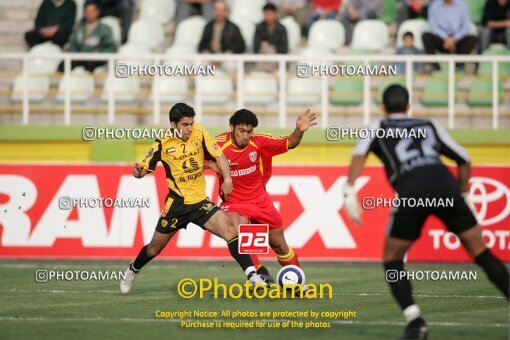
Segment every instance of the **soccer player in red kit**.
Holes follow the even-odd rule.
[[[235,112],[229,120],[231,131],[220,134],[216,137],[216,141],[229,161],[234,190],[226,197],[222,197],[223,202],[220,206],[232,220],[235,225],[250,223],[265,224],[269,225],[269,245],[277,255],[278,260],[281,265],[295,265],[300,266],[297,255],[287,243],[284,236],[281,217],[275,208],[272,200],[266,189],[266,185],[271,176],[272,157],[286,152],[298,146],[305,132],[312,126],[316,125],[317,115],[309,110],[299,115],[296,121],[296,128],[289,136],[277,137],[267,134],[255,134],[254,129],[259,124],[256,115],[247,109],[242,109]],[[256,255],[251,255],[253,263],[257,269],[257,273],[261,275],[269,284],[274,282],[266,267],[262,266]],[[204,165],[219,173],[215,163],[211,161]],[[221,186],[222,179],[219,174]]]

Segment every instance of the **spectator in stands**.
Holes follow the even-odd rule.
[[[274,4],[278,9],[280,19],[285,18],[283,17],[289,16],[293,17],[300,26],[301,28],[305,21],[306,17],[308,13],[307,2],[306,0],[270,0],[269,2]]]
[[[422,37],[426,54],[434,54],[438,51],[448,53],[446,52],[461,54],[470,54],[474,49],[477,42],[477,38],[470,34],[470,28],[471,22],[469,10],[466,4],[463,0],[435,0],[430,6],[428,14],[429,31],[424,33]],[[432,69],[439,70],[439,65],[435,63],[431,65]]]
[[[399,5],[397,17],[397,24],[399,27],[401,23],[407,20],[423,18],[423,19],[427,19],[428,11],[428,0],[403,0]]]
[[[72,0],[44,0],[39,8],[35,21],[35,29],[26,33],[25,38],[27,43],[30,47],[47,41],[51,41],[61,47],[67,42],[72,31],[76,16],[76,3]]]
[[[134,9],[136,0],[96,0],[98,2],[101,14],[101,17],[110,16],[114,16],[120,19],[121,29],[121,35],[122,43],[126,42],[128,37],[129,29],[130,28],[133,16],[133,9]]]
[[[303,31],[304,35],[307,36],[311,26],[316,21],[320,19],[334,19],[338,12],[341,5],[342,0],[312,0],[312,5],[311,10],[306,19],[304,24]]]
[[[288,52],[288,41],[286,28],[278,21],[278,12],[276,6],[270,3],[263,6],[264,16],[264,20],[256,26],[256,30],[254,38],[254,52],[264,54],[273,54],[277,53],[284,54]]]
[[[488,0],[485,4],[484,12],[482,17],[481,46],[482,51],[489,47],[490,44],[497,43],[505,44],[510,49],[510,0]]]
[[[209,21],[213,19],[214,15],[213,0],[177,0],[176,19],[177,26],[180,22],[193,15],[202,15],[205,20]]]
[[[254,38],[254,52],[262,54],[273,54],[277,53],[284,54],[288,52],[288,41],[286,28],[278,21],[278,12],[276,7],[273,3],[268,3],[263,8],[264,16],[264,20],[256,26],[256,30]],[[263,70],[271,72],[275,70],[278,66],[278,64],[273,62],[260,62],[256,64],[259,70]]]
[[[104,24],[99,21],[100,11],[99,6],[96,2],[90,1],[85,3],[84,14],[84,18],[73,31],[67,51],[70,52],[83,52],[87,53],[98,52],[116,52],[117,50],[110,27]],[[71,68],[74,68],[80,66],[84,67],[87,71],[91,72],[96,68],[105,64],[107,61],[83,61],[72,61]],[[64,63],[62,62],[59,67],[59,71],[63,73],[64,67]]]
[[[345,5],[341,14],[340,20],[343,25],[345,29],[346,39],[346,43],[349,45],[352,39],[353,31],[354,27],[359,21],[369,19],[375,19],[381,15],[382,7],[382,0],[347,0]]]
[[[403,46],[397,48],[395,53],[398,55],[419,55],[423,54],[423,51],[419,49],[414,46],[414,37],[413,33],[409,32],[405,32],[403,36]],[[405,74],[406,67],[406,63],[397,63],[397,70],[398,74]],[[414,70],[421,72],[423,71],[423,64],[414,62]]]
[[[222,1],[217,1],[214,5],[214,20],[212,20],[205,26],[198,49],[202,53],[243,53],[246,49],[244,40],[237,25],[228,20],[228,7],[226,3]]]

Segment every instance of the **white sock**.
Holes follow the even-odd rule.
[[[421,316],[421,312],[419,306],[415,304],[409,306],[403,310],[403,313],[406,319],[407,324],[408,323],[416,319]]]
[[[251,273],[256,272],[256,268],[253,266],[248,267],[245,271],[245,275],[247,276]]]

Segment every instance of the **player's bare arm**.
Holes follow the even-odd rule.
[[[463,164],[458,166],[458,177],[459,185],[461,192],[465,193],[468,189],[469,180],[471,171],[471,167],[470,163],[465,163]]]
[[[215,161],[208,160],[204,160],[203,169],[203,170],[207,170],[209,169],[213,171],[219,175],[220,176],[221,176],[221,172],[217,165]]]
[[[216,158],[215,157],[216,163],[216,165],[219,169],[220,173],[223,178],[223,183],[221,187],[221,192],[224,200],[228,200],[228,195],[232,192],[233,188],[232,179],[230,173],[230,167],[228,163],[227,157],[223,154]]]
[[[299,114],[296,123],[296,128],[288,137],[287,145],[288,149],[293,149],[299,145],[304,134],[309,128],[317,124],[316,119],[318,115],[314,112],[310,112],[310,109],[307,109],[306,111]]]
[[[135,162],[134,167],[132,172],[134,177],[138,178],[142,178],[143,177],[149,173],[148,171],[144,169],[142,165],[138,163],[136,163]]]
[[[352,158],[348,173],[348,177],[347,184],[344,190],[344,195],[345,199],[344,204],[345,209],[350,219],[357,224],[361,224],[361,209],[358,201],[354,184],[363,169],[366,160],[366,156],[360,155],[356,155],[352,157]]]

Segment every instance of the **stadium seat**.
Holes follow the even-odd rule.
[[[160,77],[152,82],[151,94],[150,101],[154,101],[154,97],[158,90],[157,83],[159,78],[159,86],[160,104],[172,104],[176,102],[183,101],[188,95],[188,88],[189,82],[186,77]]]
[[[45,43],[36,45],[30,49],[29,54],[28,68],[28,72],[32,74],[40,73],[44,74],[53,73],[57,71],[59,65],[63,58],[34,58],[34,56],[41,55],[59,55],[63,52],[60,47],[50,42]]]
[[[260,23],[263,19],[263,11],[262,9],[266,2],[265,0],[234,0],[234,1],[231,7],[230,20],[234,22],[245,21],[250,21],[255,24]]]
[[[292,78],[288,80],[287,87],[287,103],[290,105],[311,105],[315,104],[319,102],[321,97],[321,80],[316,78]]]
[[[83,17],[83,12],[85,0],[74,0],[74,1],[76,4],[76,16],[75,23],[78,23]]]
[[[156,48],[162,44],[164,40],[164,32],[162,26],[156,22],[152,21],[142,20],[138,20],[133,23],[130,28],[128,36],[128,44],[138,44],[145,45],[152,49]]]
[[[253,22],[245,20],[242,20],[238,21],[233,21],[239,28],[243,37],[248,54],[249,53],[253,52],[254,37],[255,35],[256,26]],[[237,19],[232,19],[235,20]]]
[[[278,89],[277,80],[273,75],[267,73],[259,72],[254,72],[245,77],[244,88],[245,103],[249,105],[266,105],[275,102],[277,98]]]
[[[383,0],[381,15],[380,14],[379,19],[386,23],[388,25],[389,25],[395,22],[397,10],[397,1],[395,0]]]
[[[402,23],[399,28],[397,35],[397,39],[396,41],[397,47],[401,47],[403,44],[403,35],[407,32],[411,32],[414,36],[414,46],[419,49],[423,50],[424,48],[422,38],[422,34],[428,30],[429,26],[427,21],[420,19],[414,19],[410,20],[407,20]]]
[[[366,56],[375,55],[376,53],[376,51],[369,49],[354,49],[352,48],[347,51],[347,55],[360,56]],[[362,61],[349,61],[348,64],[353,65],[362,65],[365,63]],[[371,62],[370,65],[375,65],[375,63]]]
[[[378,86],[378,92],[376,96],[375,101],[378,105],[382,103],[382,97],[385,90],[391,85],[395,84],[400,85],[406,87],[406,81],[401,77],[397,78],[393,77],[394,78],[387,77],[380,82]]]
[[[221,105],[226,103],[231,100],[233,91],[233,82],[231,78],[224,73],[217,70],[215,77],[202,77],[196,81],[201,81],[202,93],[202,100],[203,104],[208,105]]]
[[[121,32],[120,19],[116,17],[112,16],[107,16],[100,19],[101,23],[102,23],[110,27],[113,37],[114,41],[117,46],[121,45]]]
[[[468,95],[466,102],[470,107],[492,107],[493,102],[492,97],[492,91],[493,89],[492,84],[492,80],[475,79],[471,83],[469,88]],[[503,91],[503,86],[502,82],[499,82],[499,104],[502,100],[501,95]]]
[[[175,34],[173,45],[182,46],[187,46],[192,47],[196,51],[197,51],[204,28],[207,23],[205,19],[200,16],[193,16],[182,21],[177,27]]]
[[[482,52],[482,54],[488,56],[510,56],[510,50],[504,48],[490,48]],[[480,62],[478,70],[478,75],[483,76],[492,76],[492,62]],[[510,62],[499,62],[499,67],[498,72],[500,76],[510,76]]]
[[[65,101],[65,94],[66,88],[69,88],[71,101],[84,102],[91,98],[93,94],[94,90],[94,78],[86,71],[82,68],[74,68],[69,78],[63,77],[60,80],[58,89],[57,100],[61,101]]]
[[[312,24],[308,37],[307,47],[316,47],[327,48],[331,50],[336,50],[345,44],[345,31],[343,26],[336,20],[319,20]]]
[[[164,24],[168,22],[175,16],[176,6],[175,1],[171,0],[144,0],[141,4],[140,8],[140,12],[139,19],[144,20],[154,21],[160,24]]]
[[[299,25],[294,18],[290,16],[286,16],[286,17],[279,21],[285,27],[287,31],[288,41],[288,45],[289,51],[292,51],[298,47],[301,39],[301,30],[299,26]]]
[[[389,41],[389,31],[387,25],[383,21],[379,20],[364,20],[357,23],[354,28],[353,37],[351,47],[358,49],[366,49],[379,50],[387,46]]]
[[[424,106],[432,107],[433,106],[448,106],[448,79],[441,79],[433,78],[431,79],[426,79],[424,86],[424,92],[421,101]],[[454,90],[457,91],[457,89]]]
[[[184,55],[192,55],[197,54],[197,49],[187,45],[172,45],[166,50],[165,55],[172,57],[165,60],[165,63],[171,65],[182,65],[189,64],[193,61],[181,59],[180,57]]]
[[[137,77],[120,78],[114,77],[113,78],[107,77],[103,87],[102,95],[101,99],[108,102],[109,92],[110,90],[113,91],[115,102],[131,102],[136,99],[140,89],[140,83]]]
[[[333,52],[329,49],[325,47],[305,47],[300,53],[300,59],[297,63],[315,63],[319,62],[321,56],[329,56],[333,55]],[[326,64],[331,64],[334,62],[326,62]]]
[[[122,59],[126,56],[130,56],[138,54],[145,55],[150,55],[151,51],[149,47],[145,45],[133,44],[128,44],[121,46],[118,52],[119,58],[118,63],[121,63],[131,65],[148,65],[153,62],[149,59]]]
[[[28,88],[28,97],[30,101],[40,101],[47,97],[49,91],[50,85],[49,77],[41,77],[31,76],[27,77],[27,82],[25,82],[25,78],[21,75],[20,75],[15,78],[13,89],[11,96],[12,101],[23,101],[23,92],[25,88]]]
[[[465,0],[470,12],[471,21],[477,24],[479,24],[481,20],[484,8],[485,2],[485,0]]]
[[[334,105],[350,106],[354,106],[359,105],[363,102],[363,79],[357,78],[352,78],[348,79],[339,79],[334,81],[332,85],[332,92],[330,96],[330,103]]]

